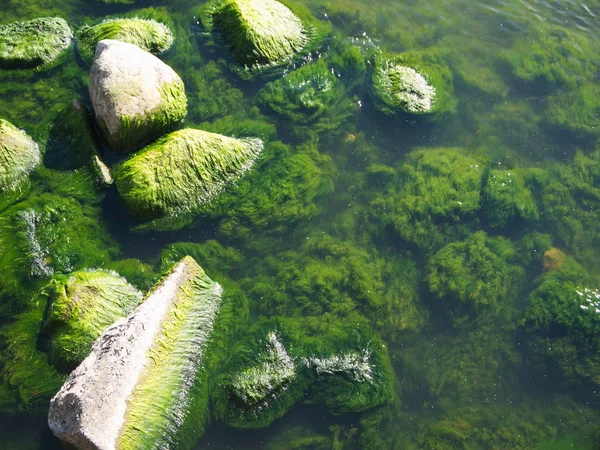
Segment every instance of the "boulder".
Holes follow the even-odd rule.
[[[215,199],[223,189],[243,176],[254,164],[263,149],[263,141],[257,138],[237,139],[196,129],[182,129],[169,134],[129,158],[116,171],[115,180],[121,199],[132,215],[143,221],[166,219],[194,211]]]
[[[50,429],[66,444],[81,449],[183,449],[192,447],[202,426],[208,403],[206,378],[210,357],[211,334],[221,305],[222,287],[217,283],[212,281],[192,258],[185,257],[150,291],[145,300],[131,315],[118,321],[106,330],[94,344],[88,357],[71,374],[59,392],[51,401],[48,420]]]
[[[111,147],[115,150],[128,153],[138,149],[176,127],[187,114],[187,102],[183,83],[179,76],[168,66],[151,54],[132,44],[108,39],[99,42],[96,48],[95,59],[90,72],[89,90],[94,109],[96,120]]]
[[[67,372],[72,370],[88,355],[93,343],[105,329],[119,319],[131,313],[138,305],[142,298],[142,294],[117,273],[104,270],[85,270],[74,272],[69,275],[55,277],[47,288],[50,299],[48,315],[44,325],[44,333],[49,336],[49,360],[57,368]]]
[[[308,42],[309,37],[301,20],[286,6],[275,0],[224,0],[215,10],[213,16],[214,25],[218,28],[223,38],[232,51],[234,57],[239,64],[252,68],[281,64],[302,50]]]
[[[94,26],[84,26],[77,31],[77,48],[80,56],[86,63],[90,64],[93,60],[96,47],[99,41],[106,39],[112,39],[136,45],[146,51],[154,54],[158,54],[170,48],[174,40],[172,32],[166,25],[151,19],[129,18],[108,19]]]
[[[0,195],[16,190],[27,177],[30,173],[40,162],[40,153],[38,145],[26,134],[4,119],[0,119]]]
[[[40,68],[45,66],[49,67],[56,64],[58,59],[70,45],[73,35],[71,29],[63,18],[51,18],[45,17],[23,22],[15,22],[0,26],[0,69],[27,69]]]

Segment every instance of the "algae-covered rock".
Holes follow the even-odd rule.
[[[484,182],[485,183],[482,192],[482,207],[492,227],[502,227],[520,221],[533,221],[538,219],[539,215],[536,204],[530,190],[525,184],[525,182],[519,170],[490,170]]]
[[[239,64],[253,68],[268,65],[277,65],[289,59],[304,48],[309,38],[302,22],[289,8],[276,0],[224,0],[215,10],[213,14],[214,25],[219,29],[223,38],[230,48],[234,57]]]
[[[75,368],[88,354],[95,339],[99,337],[106,327],[132,312],[141,300],[142,294],[116,273],[102,270],[86,270],[55,278],[48,287],[49,295],[49,313],[44,325],[44,332],[50,336],[49,347],[49,361],[59,369],[67,372]]]
[[[456,107],[456,100],[453,96],[452,75],[442,58],[434,52],[408,52],[398,55],[378,54],[373,58],[372,81],[372,90],[375,106],[384,113],[393,115],[399,112],[403,112],[412,115],[434,115],[453,112]]]
[[[326,320],[314,317],[298,319],[288,319],[276,318],[258,323],[245,340],[236,346],[214,393],[214,414],[220,420],[238,428],[257,428],[264,427],[281,417],[297,402],[306,397],[311,403],[323,404],[334,414],[364,411],[384,404],[393,397],[392,384],[393,374],[385,347],[365,323],[355,323],[351,318],[346,325],[330,323],[325,325]]]
[[[387,184],[388,189],[370,204],[374,209],[373,215],[387,224],[391,225],[402,238],[422,248],[430,249],[457,236],[461,237],[469,232],[476,214],[480,207],[482,178],[484,174],[484,164],[480,161],[460,150],[443,148],[441,149],[423,149],[414,151],[408,154],[404,163],[398,168],[396,180]]]
[[[142,304],[129,316],[118,321],[106,330],[93,346],[90,354],[72,373],[60,391],[51,401],[48,422],[51,429],[64,443],[80,448],[111,449],[185,449],[192,448],[207,419],[207,380],[212,342],[211,337],[221,305],[222,287],[217,283],[212,281],[191,257],[185,257],[148,294]]]
[[[187,114],[187,102],[183,83],[180,78],[172,69],[157,58],[133,44],[108,39],[99,42],[90,74],[89,91],[98,124],[113,149],[126,152],[131,152],[175,128]]]
[[[54,119],[44,155],[44,162],[47,167],[62,170],[72,170],[83,167],[87,167],[92,171],[98,185],[104,187],[109,186],[113,181],[109,167],[104,163],[88,108],[75,99],[61,110]]]
[[[194,129],[184,129],[169,134],[132,156],[119,167],[116,173],[116,184],[121,198],[128,210],[137,218],[145,221],[159,219],[164,219],[195,210],[213,201],[225,187],[242,177],[251,168],[263,149],[262,141],[257,138],[238,139]]]
[[[56,63],[58,58],[70,45],[72,38],[72,32],[66,21],[61,18],[49,18],[38,18],[25,22],[15,22],[0,26],[0,68],[7,69],[25,69],[40,68],[44,66],[50,66]]]
[[[527,347],[530,351],[530,360],[548,376],[557,376],[562,383],[571,384],[591,383],[597,387],[600,383],[599,369],[600,365],[600,291],[596,280],[590,276],[586,270],[572,258],[568,257],[554,269],[550,268],[536,281],[537,286],[529,297],[524,323],[527,334]]]
[[[159,54],[170,48],[173,42],[173,35],[170,29],[166,25],[151,19],[131,18],[119,18],[117,19],[108,19],[94,26],[84,26],[77,31],[77,47],[79,54],[84,61],[89,64],[92,62],[97,44],[102,40],[106,39],[110,39],[133,44],[148,52],[155,54]]]
[[[0,195],[4,195],[8,192],[16,190],[32,171],[40,163],[40,154],[38,145],[26,134],[4,119],[0,119]]]

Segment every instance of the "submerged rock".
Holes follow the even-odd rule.
[[[50,131],[50,135],[44,157],[45,166],[61,170],[73,170],[87,165],[94,174],[98,185],[105,187],[112,184],[113,180],[110,170],[102,158],[90,114],[87,108],[78,101],[74,100],[57,114]]]
[[[169,134],[132,156],[118,168],[115,178],[120,197],[129,211],[137,218],[144,221],[167,218],[192,211],[211,202],[226,186],[240,178],[251,168],[263,149],[263,142],[257,138],[238,139],[194,129],[183,129]]]
[[[446,113],[454,111],[456,102],[452,95],[452,76],[450,71],[435,53],[422,53],[415,52],[398,55],[376,55],[373,61],[372,84],[372,90],[374,102],[377,108],[387,114],[395,114],[401,112],[412,115],[430,115],[436,113]]]
[[[132,312],[142,299],[142,294],[116,273],[102,270],[88,270],[75,272],[70,275],[56,278],[51,283],[49,313],[44,325],[44,332],[50,336],[49,345],[49,361],[62,371],[69,371],[75,368],[88,354],[95,339],[99,337],[106,327]]]
[[[207,406],[206,377],[210,338],[221,303],[222,287],[210,279],[192,258],[185,256],[147,296],[145,300],[131,315],[116,322],[94,343],[91,353],[71,375],[60,391],[51,401],[48,422],[51,429],[64,443],[80,449],[100,449],[133,448],[146,449],[191,448],[197,438]]]
[[[231,49],[234,57],[239,64],[253,68],[270,65],[277,65],[289,59],[304,48],[309,38],[302,22],[288,7],[275,0],[226,0],[216,8],[213,16],[214,24],[220,31],[223,38]]]
[[[79,54],[84,61],[88,63],[92,62],[97,44],[104,39],[111,39],[133,44],[148,52],[158,54],[170,48],[173,42],[173,35],[170,29],[165,25],[152,19],[128,18],[120,18],[118,19],[108,19],[94,26],[83,26],[77,33],[77,47]]]
[[[154,56],[132,44],[107,39],[99,42],[96,49],[95,59],[90,72],[89,90],[97,122],[112,148],[119,151],[131,152],[175,128],[187,114],[187,101],[182,80],[171,68]]]
[[[40,154],[38,145],[28,136],[9,122],[0,118],[0,195],[16,190],[19,186],[28,176],[31,172],[40,162]]]
[[[70,45],[73,36],[70,28],[65,20],[61,18],[51,18],[45,17],[23,22],[14,22],[0,27],[0,68],[7,69],[29,69],[52,65]]]

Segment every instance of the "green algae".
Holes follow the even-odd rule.
[[[76,272],[63,276],[55,277],[46,289],[49,300],[48,314],[44,324],[44,333],[50,336],[48,347],[49,361],[60,370],[67,372],[75,368],[88,354],[94,341],[100,336],[104,329],[120,318],[129,315],[140,302],[142,294],[116,273],[102,270],[89,270]]]
[[[39,70],[47,68],[60,62],[60,57],[71,44],[72,32],[66,21],[61,18],[46,18],[35,19],[25,22],[16,22],[0,26],[0,69],[30,69],[35,68]]]
[[[420,52],[409,52],[397,55],[381,54],[376,54],[373,59],[372,80],[373,99],[377,108],[387,114],[395,114],[400,111],[412,115],[433,115],[448,114],[454,112],[456,108],[456,101],[452,85],[452,72],[446,67],[445,62],[435,51],[422,51]]]
[[[455,237],[468,233],[469,222],[474,221],[476,212],[481,208],[481,186],[485,165],[481,162],[458,149],[423,149],[411,152],[397,171],[397,181],[388,184],[384,194],[372,201],[373,214],[378,216],[383,223],[391,225],[403,239],[425,249],[430,249]]]
[[[199,130],[185,129],[169,134],[130,158],[119,167],[116,174],[116,183],[121,199],[130,212],[137,218],[143,221],[155,221],[159,218],[158,228],[163,224],[167,227],[173,226],[170,217],[192,212],[214,201],[226,187],[243,176],[254,164],[261,152],[263,145],[261,140],[256,138],[237,139]]]
[[[40,162],[40,153],[38,145],[25,133],[6,120],[0,118],[0,196],[4,197],[11,192],[17,191],[22,185],[29,175],[36,167]]]
[[[89,26],[84,26],[77,31],[77,48],[80,56],[87,64],[91,64],[94,57],[95,49],[98,42],[104,39],[112,39],[134,44],[144,50],[155,54],[159,54],[169,49],[173,43],[173,35],[170,29],[164,24],[151,19],[133,18],[118,18],[114,19],[107,19],[97,25]]]

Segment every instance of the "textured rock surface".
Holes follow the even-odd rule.
[[[132,44],[107,39],[99,42],[90,74],[89,90],[97,122],[113,149],[128,152],[134,151],[176,127],[186,115],[187,105],[183,82],[171,68],[154,56]]]
[[[105,329],[119,319],[131,313],[142,299],[142,294],[116,273],[103,270],[88,270],[75,272],[67,276],[58,277],[52,281],[50,294],[51,302],[44,328],[45,333],[50,336],[49,347],[49,356],[52,363],[61,370],[69,371],[73,369],[87,356],[95,339],[99,337]]]
[[[143,50],[156,54],[160,53],[170,48],[173,42],[173,36],[171,30],[165,25],[154,20],[150,20],[135,18],[129,18],[125,19],[109,19],[93,26],[83,26],[77,33],[77,49],[82,59],[88,63],[91,63],[94,57],[95,50],[98,42],[104,39],[111,39],[136,45]]]
[[[289,8],[275,0],[225,0],[214,13],[214,21],[231,50],[238,63],[251,67],[279,64],[288,59],[301,50],[305,45],[308,39],[301,21]]]
[[[121,319],[112,326],[94,343],[91,353],[71,375],[60,391],[51,401],[48,422],[51,429],[62,441],[81,449],[147,449],[188,448],[181,444],[181,431],[201,429],[193,416],[206,409],[206,404],[202,405],[194,401],[197,385],[198,375],[204,371],[205,352],[221,302],[222,287],[210,279],[191,257],[184,257],[148,295],[143,303],[129,317]]]
[[[229,184],[238,179],[251,168],[263,149],[262,141],[256,138],[238,139],[194,129],[183,129],[170,134],[132,156],[120,166],[115,175],[116,183],[121,199],[130,212],[140,220],[154,220],[186,213],[210,202]]]
[[[6,120],[0,119],[0,194],[17,189],[19,186],[29,174],[40,162],[40,154],[38,146],[30,137]]]
[[[73,36],[71,30],[65,20],[61,18],[37,18],[26,22],[14,22],[0,27],[0,68],[9,69],[30,69],[46,65],[50,66],[70,45]]]

